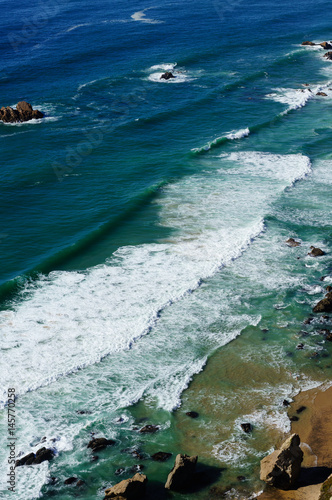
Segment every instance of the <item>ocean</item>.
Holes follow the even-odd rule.
[[[332,66],[321,46],[301,46],[302,41],[324,42],[331,39],[328,1],[276,2],[269,0],[203,0],[154,2],[59,0],[5,2],[0,0],[1,106],[14,106],[23,99],[46,115],[43,119],[17,124],[0,124],[1,167],[0,384],[1,481],[1,499],[102,499],[105,489],[141,470],[149,478],[148,499],[200,500],[226,498],[253,499],[264,486],[259,480],[259,462],[291,428],[284,400],[290,401],[295,394],[332,378],[332,350],[322,331],[332,325],[330,318],[318,317],[304,324],[332,279],[331,258],[332,244],[331,195],[332,173]],[[201,482],[191,492],[164,496],[163,485],[178,453],[197,454]],[[53,449],[54,458],[39,465],[16,467],[14,492],[8,489],[10,443],[14,443],[16,459],[44,447]],[[87,445],[93,437],[105,437],[116,442],[94,457]],[[173,454],[163,464],[150,459],[159,450]],[[308,255],[311,246],[320,247],[327,255],[315,258]],[[145,434],[138,431],[147,424],[158,426],[158,432]],[[293,248],[284,243],[290,236],[301,243]],[[240,423],[251,423],[252,433],[244,433]],[[172,71],[175,79],[159,79],[165,71]],[[72,476],[84,483],[64,484]],[[195,420],[186,415],[190,410],[200,414]]]

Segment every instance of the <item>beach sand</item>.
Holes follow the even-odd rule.
[[[290,407],[288,414],[291,417],[296,416],[300,420],[292,422],[292,433],[296,433],[300,436],[301,442],[301,447],[304,453],[304,458],[298,488],[294,490],[286,491],[277,490],[273,488],[265,490],[259,497],[260,500],[318,500],[322,482],[332,473],[332,387],[326,383],[317,388],[298,394]]]

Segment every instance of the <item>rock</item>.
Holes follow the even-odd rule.
[[[246,433],[248,433],[252,432],[253,428],[251,424],[249,423],[242,423],[241,426],[242,430]]]
[[[239,476],[237,476],[237,480],[241,482],[246,481],[246,477],[241,475]]]
[[[300,45],[307,46],[315,46],[316,44],[311,41],[305,41]]]
[[[332,45],[330,43],[326,42],[323,42],[319,44],[322,48],[323,46],[323,49],[327,50],[332,49]]]
[[[158,431],[159,430],[159,426],[149,425],[151,424],[149,424],[140,429],[139,433],[154,433]]]
[[[140,464],[135,464],[137,465],[132,466],[130,469],[131,472],[134,473],[140,472],[144,469],[144,465]]]
[[[43,448],[39,449],[36,454],[32,453],[31,453],[27,455],[21,459],[16,461],[16,466],[29,465],[34,465],[42,463],[42,462],[51,460],[54,456],[54,452],[50,449],[46,449],[44,446]]]
[[[35,460],[34,460],[33,464],[39,464],[45,461],[49,461],[50,460],[54,457],[54,453],[51,449],[47,449],[44,447],[37,451]]]
[[[77,485],[76,483],[76,487],[80,487],[85,485],[86,484],[85,481],[81,480],[78,480]]]
[[[304,344],[303,343],[299,343],[296,347],[299,351],[300,350],[304,349]]]
[[[283,406],[288,407],[290,404],[290,402],[286,400],[283,400]]]
[[[115,475],[120,475],[124,473],[125,472],[125,468],[119,468],[115,471]]]
[[[169,459],[172,455],[172,453],[164,452],[157,452],[150,457],[155,461],[163,462]]]
[[[320,490],[320,495],[318,500],[330,500],[332,496],[332,473],[323,483]]]
[[[301,243],[297,241],[292,238],[289,238],[286,242],[287,245],[291,247],[296,247],[301,245]]]
[[[332,292],[328,292],[325,297],[325,298],[318,302],[314,308],[313,307],[313,311],[314,313],[325,312],[332,312]]]
[[[263,459],[261,463],[260,479],[264,481],[269,485],[281,489],[286,490],[292,488],[296,483],[300,473],[302,460],[303,460],[303,453],[300,447],[300,439],[297,434],[293,434],[284,442],[280,449],[275,451]]]
[[[44,116],[41,112],[37,110],[33,110],[32,106],[28,103],[24,101],[17,103],[16,110],[10,107],[2,107],[0,110],[0,119],[5,123],[13,123],[24,122],[28,121],[32,119],[38,119]]]
[[[192,418],[194,418],[194,419],[199,417],[199,414],[197,412],[193,411],[188,411],[190,412],[186,412],[186,415]]]
[[[332,333],[331,331],[325,335],[325,339],[328,341],[332,342]]]
[[[104,438],[94,438],[88,443],[87,447],[92,449],[93,452],[97,452],[100,451],[110,445],[114,445],[116,441]]]
[[[139,500],[144,496],[146,487],[147,479],[145,475],[137,473],[132,478],[122,481],[111,488],[105,490],[105,495],[104,500],[112,499],[113,498],[117,499],[121,497],[127,500]]]
[[[332,290],[332,286],[328,285],[329,286],[325,286],[327,287],[325,288],[327,292],[331,292]]]
[[[319,248],[316,248],[312,246],[311,247],[311,252],[307,254],[314,257],[322,256],[326,255],[324,254],[326,253]],[[320,94],[324,94],[322,93],[319,93],[316,95]]]
[[[298,414],[299,414],[303,412],[305,409],[306,411],[306,406],[302,406],[300,407],[296,410],[297,415]]]
[[[74,477],[71,477],[67,479],[63,482],[65,483],[63,484],[70,485],[78,481],[78,478]]]
[[[326,97],[327,95],[327,94],[323,92],[320,92],[316,93],[316,96],[322,96]],[[318,255],[324,255],[325,253],[321,254]],[[308,254],[311,255],[312,255],[312,253]],[[316,256],[315,254],[314,256]]]
[[[299,421],[299,417],[295,416],[293,416],[289,418],[289,420],[295,422],[295,421]]]
[[[332,60],[332,53],[331,51],[326,53],[325,52],[324,57],[325,57],[329,60]]]
[[[191,481],[194,474],[198,457],[194,456],[190,457],[187,455],[178,454],[176,458],[174,467],[169,474],[164,488],[171,490],[181,490],[186,488]]]
[[[170,72],[165,72],[165,73],[161,75],[160,79],[163,79],[168,80],[176,77]]]
[[[313,319],[312,317],[308,318],[302,323],[306,325],[308,324],[312,324],[311,323]]]

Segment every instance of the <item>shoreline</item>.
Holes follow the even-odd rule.
[[[298,420],[291,422],[291,433],[295,433],[299,435],[301,440],[301,448],[304,453],[300,478],[296,489],[285,491],[267,487],[264,491],[258,498],[261,500],[318,500],[321,486],[324,481],[332,472],[332,387],[331,382],[325,382],[316,388],[301,392],[296,395],[288,410],[288,416],[298,418]]]

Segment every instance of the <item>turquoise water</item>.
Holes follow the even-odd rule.
[[[324,41],[331,37],[326,11],[328,2],[303,2],[299,5],[258,1],[248,5],[241,2],[165,2],[161,5],[112,2],[66,2],[58,0],[32,7],[24,2],[11,6],[0,3],[3,38],[0,44],[2,105],[8,106],[24,99],[46,114],[46,119],[15,125],[0,124],[2,205],[1,249],[1,435],[8,437],[6,400],[8,387],[16,388],[17,454],[27,454],[45,445],[57,454],[51,463],[17,469],[17,492],[9,492],[3,482],[3,498],[38,498],[102,498],[104,489],[133,474],[132,466],[141,464],[149,479],[148,498],[163,498],[163,485],[177,452],[197,453],[204,486],[173,498],[211,498],[211,485],[231,492],[232,498],[248,498],[263,487],[258,478],[259,461],[290,426],[282,400],[331,377],[331,347],[319,330],[329,325],[328,319],[317,319],[309,325],[302,324],[331,281],[331,125],[332,67],[320,47],[301,47],[302,40]],[[92,433],[114,439],[117,443],[101,453],[97,462],[86,447]],[[173,458],[162,464],[151,461],[150,455],[161,450],[173,453]],[[146,423],[161,425],[157,434],[144,436],[136,430]],[[307,255],[311,245],[321,247],[328,255],[315,259]],[[64,480],[72,475],[86,481],[82,487],[64,485]],[[255,429],[250,437],[242,433],[240,423],[249,420]],[[172,70],[177,78],[167,82],[159,79],[164,70]],[[300,240],[301,246],[292,249],[284,243],[290,236]],[[4,473],[8,465],[6,445],[0,451]],[[197,410],[199,418],[191,421],[184,413]],[[140,449],[141,459],[132,456],[127,449]],[[295,349],[302,341],[304,350]]]

